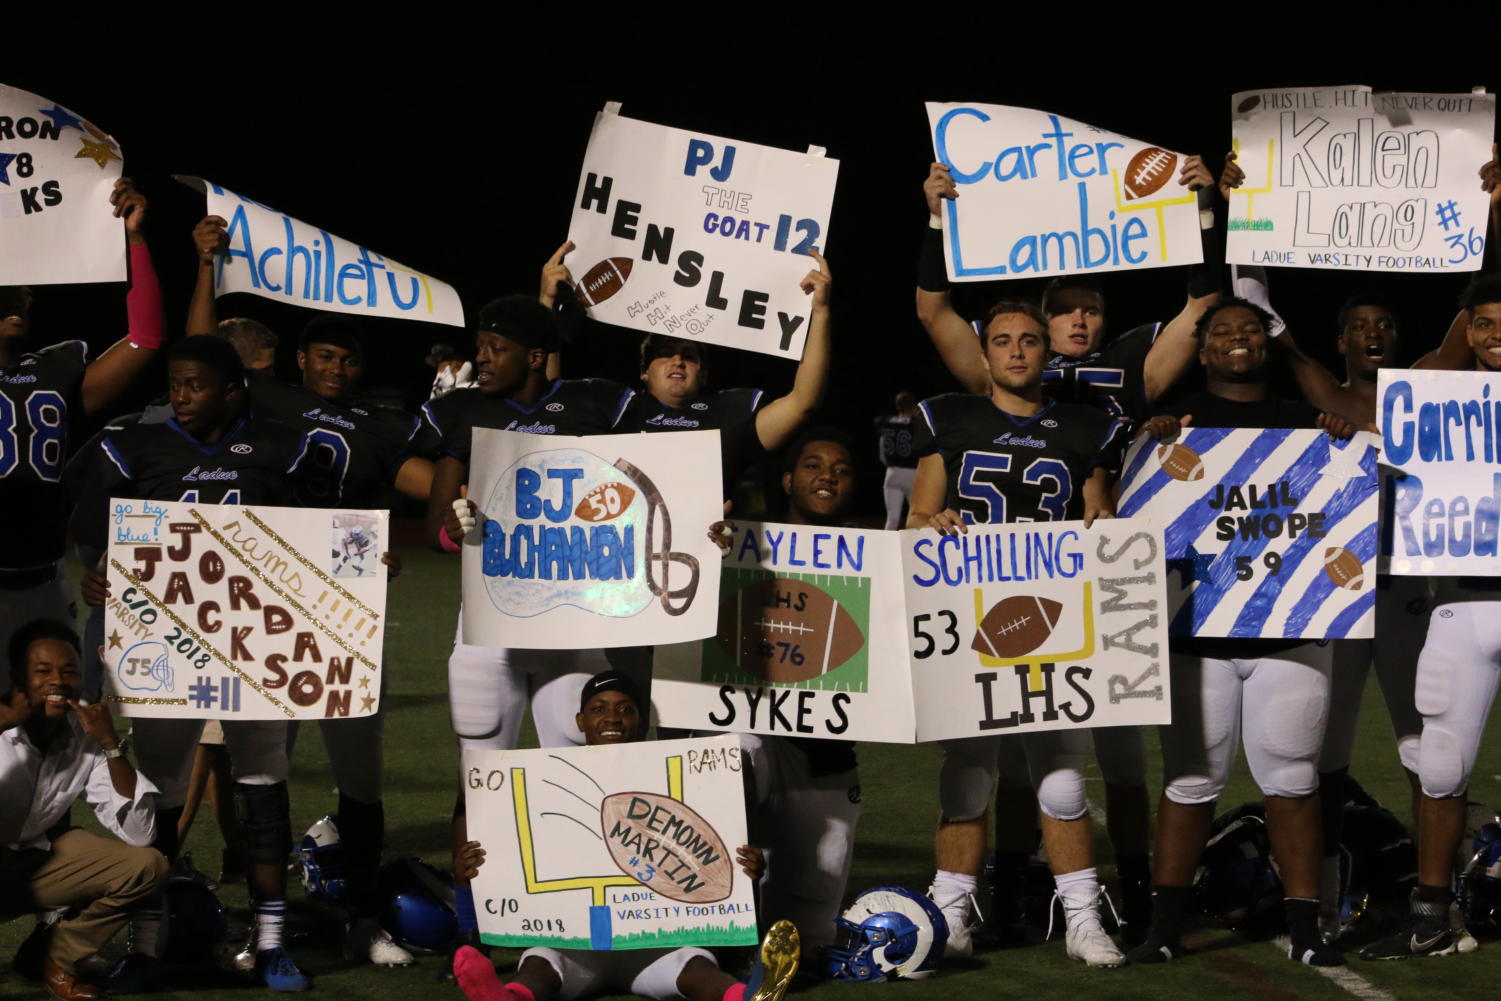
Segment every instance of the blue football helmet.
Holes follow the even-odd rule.
[[[168,879],[165,886],[166,909],[168,914],[166,943],[162,958],[163,962],[172,965],[189,965],[212,961],[228,935],[227,915],[216,895],[197,879],[184,876],[175,876]]]
[[[452,877],[416,858],[394,860],[383,868],[377,882],[377,892],[383,903],[380,924],[399,944],[433,952],[445,952],[458,935]]]
[[[1466,865],[1460,878],[1460,902],[1466,921],[1472,926],[1501,924],[1501,825],[1487,821],[1481,827],[1472,842],[1472,857]]]
[[[925,978],[934,973],[947,942],[947,924],[941,911],[928,897],[903,887],[888,886],[874,888],[859,895],[841,917],[836,918],[835,944],[824,949],[821,956],[822,971],[827,978],[847,982],[862,982]]]
[[[1260,804],[1246,804],[1215,818],[1211,836],[1202,857],[1202,867],[1194,882],[1195,897],[1201,910],[1238,930],[1264,931],[1276,926],[1282,915],[1283,886],[1273,862]]]
[[[347,860],[338,829],[336,816],[329,815],[312,824],[299,845],[297,866],[308,898],[341,904],[347,896]]]

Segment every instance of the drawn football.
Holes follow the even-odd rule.
[[[607,300],[620,291],[629,277],[633,264],[632,259],[627,257],[612,257],[599,262],[586,273],[576,289],[577,298],[586,306],[595,306]]]
[[[1237,113],[1246,113],[1257,107],[1260,103],[1260,95],[1251,95],[1240,102],[1236,109]]]
[[[838,601],[822,589],[804,580],[774,577],[757,581],[721,599],[716,640],[724,653],[746,672],[772,683],[794,683],[817,677],[842,665],[866,645],[860,625]]]
[[[1157,456],[1162,469],[1168,476],[1180,481],[1189,482],[1202,479],[1204,475],[1203,461],[1196,452],[1184,445],[1178,444],[1166,444],[1158,447]]]
[[[659,895],[682,902],[700,904],[724,900],[731,892],[735,862],[720,836],[704,818],[683,802],[653,792],[619,792],[606,797],[600,807],[601,831],[612,859],[621,871]]]
[[[1155,147],[1147,147],[1134,154],[1127,165],[1124,186],[1128,200],[1148,197],[1163,187],[1176,171],[1178,160],[1177,154]]]
[[[614,519],[628,510],[635,496],[634,489],[623,483],[607,483],[596,486],[585,494],[574,509],[574,516],[587,522],[601,522]]]
[[[1359,558],[1347,549],[1340,547],[1329,547],[1324,552],[1324,569],[1331,581],[1339,587],[1352,591],[1358,591],[1362,589],[1364,582],[1363,566]]]
[[[1005,659],[1020,657],[1040,647],[1052,633],[1058,622],[1062,611],[1062,604],[1051,599],[1034,596],[1014,595],[1003,599],[992,606],[982,619],[971,643],[971,650]]]

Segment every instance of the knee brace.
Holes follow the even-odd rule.
[[[1224,782],[1205,775],[1183,775],[1170,780],[1163,791],[1170,801],[1180,805],[1202,805],[1215,803],[1223,790]]]
[[[944,756],[939,779],[940,805],[943,818],[948,821],[960,822],[973,820],[985,814],[997,776],[997,746],[994,738],[972,738],[943,742]]]
[[[235,790],[237,810],[243,831],[247,864],[280,864],[285,862],[291,846],[290,807],[287,783],[279,782],[268,785],[253,785],[237,781]]]
[[[1036,794],[1039,807],[1045,815],[1055,820],[1064,821],[1078,820],[1087,814],[1088,808],[1083,775],[1081,771],[1071,768],[1059,768],[1045,774],[1037,785]]]
[[[1468,778],[1459,738],[1447,727],[1430,719],[1425,722],[1418,753],[1420,784],[1424,795],[1435,799],[1452,798],[1463,794],[1467,788]]]

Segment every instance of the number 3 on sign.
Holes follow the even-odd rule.
[[[924,644],[912,654],[917,659],[925,659],[933,655],[939,645],[934,635],[925,628],[935,615],[924,612],[913,617],[913,638]],[[940,635],[948,640],[947,645],[937,652],[942,656],[953,654],[959,647],[961,641],[957,628],[957,616],[950,610],[941,610],[934,614],[945,622],[940,631]]]

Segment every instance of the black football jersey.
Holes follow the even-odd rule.
[[[364,404],[360,400],[328,401],[302,386],[283,383],[268,375],[249,377],[250,395],[255,411],[306,433],[310,454],[296,485],[296,503],[306,507],[369,506],[382,488],[393,483],[418,427],[418,419],[401,411],[382,406]]]
[[[0,507],[16,519],[11,530],[0,534],[0,568],[16,569],[40,566],[60,559],[65,551],[67,510],[61,487],[71,426],[82,413],[81,387],[88,362],[86,344],[73,339],[22,355],[14,365],[0,371]]]
[[[987,397],[969,394],[945,394],[919,404],[919,419],[913,422],[914,449],[917,455],[941,454],[947,471],[946,506],[959,512],[967,523],[1077,520],[1083,517],[1083,484],[1097,466],[1118,471],[1126,443],[1127,425],[1095,407],[1049,399],[1041,412],[1025,419],[1002,411]]]
[[[1098,350],[1082,357],[1054,355],[1049,359],[1043,375],[1045,392],[1057,400],[1098,406],[1112,416],[1124,418],[1134,424],[1146,415],[1149,402],[1146,398],[1144,376],[1145,359],[1161,328],[1159,322],[1139,326],[1108,342]]]
[[[879,453],[885,466],[895,468],[914,468],[917,463],[917,457],[913,445],[913,418],[897,415],[887,415],[876,419],[875,425],[879,439]]]
[[[413,445],[419,453],[435,457],[450,456],[468,464],[474,427],[538,434],[580,436],[615,432],[635,392],[618,383],[601,379],[557,380],[532,407],[523,407],[510,399],[472,389],[456,390],[422,406],[422,422]]]
[[[737,388],[704,394],[684,407],[678,408],[663,403],[648,393],[636,393],[617,429],[622,432],[656,432],[717,429],[720,433],[722,474],[727,497],[734,481],[747,466],[765,454],[755,430],[755,416],[765,400],[761,389]]]
[[[304,475],[311,445],[306,434],[286,425],[254,414],[244,417],[213,446],[205,446],[179,427],[175,421],[104,429],[71,524],[75,538],[85,545],[103,550],[108,541],[109,501],[111,497],[224,504],[288,505],[293,502],[294,480]]]

